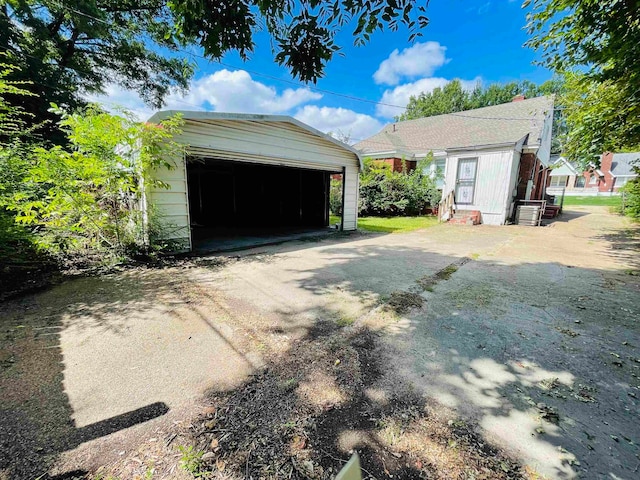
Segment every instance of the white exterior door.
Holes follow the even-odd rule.
[[[457,204],[473,204],[477,170],[477,158],[466,158],[464,159],[459,159],[458,164],[456,183],[455,202]]]

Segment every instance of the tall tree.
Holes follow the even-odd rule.
[[[469,101],[469,92],[465,91],[460,80],[455,79],[443,87],[438,87],[430,92],[424,92],[416,96],[411,97],[405,112],[398,117],[398,120],[408,120],[436,115],[461,111],[466,109]]]
[[[567,126],[567,133],[563,153],[582,165],[586,169],[589,165],[597,162],[603,151],[623,151],[640,147],[640,122],[638,118],[637,104],[629,102],[626,92],[610,80],[602,81],[594,81],[586,80],[583,74],[569,73],[567,77],[567,90],[562,98],[564,111],[563,116]]]
[[[20,96],[24,97],[33,96],[33,94],[24,88],[29,83],[22,81],[8,81],[7,78],[18,69],[17,67],[3,62],[6,56],[0,53],[0,147],[6,147],[9,141],[18,141],[25,133],[26,122],[24,109],[19,106],[10,105],[6,100],[6,96]]]
[[[464,89],[460,80],[455,79],[443,87],[438,87],[430,92],[424,92],[417,96],[412,96],[404,113],[398,117],[398,120],[407,120],[443,114],[452,113],[510,102],[514,96],[522,94],[529,98],[557,93],[562,90],[563,84],[561,78],[555,78],[540,85],[527,81],[515,82],[504,84],[491,84],[485,87],[479,84],[471,91]]]
[[[566,109],[567,138],[564,154],[583,165],[595,161],[604,150],[624,150],[640,148],[640,3],[636,0],[610,0],[606,1],[584,0],[527,0],[523,6],[532,8],[529,14],[528,29],[532,36],[527,45],[540,51],[543,56],[540,63],[559,72],[565,73],[569,79],[565,97],[560,99]]]
[[[542,64],[561,72],[571,70],[577,67],[585,68],[588,76],[600,80],[609,80],[637,87],[640,81],[640,3],[636,0],[609,0],[605,1],[585,0],[525,0],[523,7],[532,7],[532,11],[528,14],[528,29],[532,36],[527,45],[542,52]]]
[[[72,108],[83,104],[83,93],[103,93],[108,82],[137,91],[149,105],[158,108],[171,88],[186,88],[195,68],[192,58],[184,49],[188,46],[200,47],[205,57],[216,60],[229,51],[237,51],[245,60],[254,50],[254,33],[264,29],[270,34],[276,63],[287,67],[296,79],[315,82],[322,75],[326,65],[341,48],[334,39],[340,30],[351,27],[355,44],[365,44],[374,32],[386,29],[396,30],[401,26],[407,27],[412,40],[428,22],[425,12],[427,1],[421,7],[411,0],[187,0],[0,0],[0,49],[9,52],[7,62],[19,66],[8,80],[31,80],[30,90],[38,96],[10,100],[18,102],[40,119],[46,118],[50,102]]]

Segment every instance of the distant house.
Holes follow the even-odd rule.
[[[582,172],[564,158],[560,157],[552,161],[553,167],[549,176],[547,190],[549,194],[559,194],[563,189],[567,195],[579,195],[614,194],[629,181],[637,176],[634,167],[634,162],[640,162],[640,152],[628,153],[620,153],[604,152],[601,157],[599,168],[594,167]]]
[[[394,169],[402,168],[403,160],[407,169],[412,169],[432,152],[435,160],[425,168],[438,179],[444,199],[454,195],[455,211],[472,212],[482,223],[500,225],[512,217],[517,200],[543,200],[548,179],[552,131],[554,97],[550,96],[529,99],[519,96],[509,103],[461,112],[387,124],[378,134],[355,145],[363,156],[391,164]]]

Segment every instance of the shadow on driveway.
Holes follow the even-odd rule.
[[[380,366],[396,376],[406,375],[430,401],[411,405],[422,413],[430,405],[437,414],[439,402],[478,422],[486,434],[486,441],[508,448],[542,474],[565,479],[584,469],[587,476],[633,476],[640,442],[637,395],[640,334],[637,320],[640,292],[637,279],[612,264],[621,260],[610,250],[612,267],[586,268],[549,260],[543,254],[553,237],[541,237],[520,247],[529,254],[540,250],[538,261],[513,254],[494,255],[489,248],[500,234],[514,248],[524,241],[522,229],[461,229],[444,227],[402,236],[367,237],[279,247],[280,257],[247,257],[222,267],[134,272],[70,282],[41,295],[14,302],[3,320],[2,418],[10,428],[2,437],[22,440],[2,445],[2,464],[16,479],[46,471],[58,454],[84,441],[160,413],[211,385],[250,400],[256,389],[283,378],[263,377],[247,381],[247,376],[263,366],[257,351],[262,343],[280,345],[281,360],[295,373],[297,342],[315,342],[316,348],[326,348],[322,331],[313,333],[319,322],[337,323],[350,303],[385,302],[395,291],[421,295],[424,305],[402,316],[380,318],[377,308],[357,319],[346,317],[375,331],[395,352]],[[374,439],[385,431],[383,425],[365,422],[369,413],[384,417],[384,402],[362,399],[365,388],[331,407],[315,421],[332,426],[316,436],[329,454],[326,466],[337,468],[346,452],[338,446],[355,432]],[[314,375],[328,375],[331,382],[344,380],[332,362],[300,363],[298,385]],[[483,243],[488,247],[445,279],[426,281]],[[369,387],[367,353],[355,343],[353,358],[362,360],[362,387]],[[290,399],[298,409],[315,400],[298,390]],[[414,462],[410,474],[447,472]],[[376,469],[384,471],[387,456],[369,457]],[[249,455],[268,454],[257,443]],[[394,468],[400,476],[408,464],[397,462]],[[247,405],[259,413],[265,402]],[[122,415],[123,422],[99,422]],[[28,446],[11,454],[14,443]],[[119,398],[117,413],[110,398]],[[142,408],[145,415],[132,414]]]

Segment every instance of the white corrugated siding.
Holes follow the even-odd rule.
[[[339,173],[346,167],[345,187],[344,230],[355,230],[357,226],[357,205],[359,160],[356,154],[319,136],[288,122],[264,122],[248,120],[187,120],[182,133],[174,139],[188,146],[189,155],[300,168],[315,169]],[[185,159],[175,160],[176,168],[172,170],[162,169],[154,173],[157,178],[169,184],[171,189],[150,188],[148,194],[149,204],[155,206],[162,222],[169,226],[170,238],[183,240],[187,248],[191,249],[190,228]]]
[[[204,121],[187,120],[181,135],[175,139],[186,144],[192,154],[204,154],[224,159],[248,161],[304,168],[319,169],[341,173],[343,166],[358,166],[359,162],[355,154],[293,124],[282,122],[236,121],[232,120]]]
[[[444,195],[455,188],[458,163],[458,159],[471,158],[478,158],[473,205],[456,205],[460,210],[480,210],[482,223],[497,225],[504,224],[507,215],[512,193],[511,183],[513,160],[513,150],[487,152],[483,151],[448,156],[446,168]]]
[[[345,172],[344,184],[345,186],[343,226],[344,230],[355,230],[357,226],[358,198],[359,184],[359,168],[353,165],[346,167]]]
[[[166,238],[181,243],[184,249],[191,250],[190,224],[187,191],[186,165],[183,157],[172,160],[175,168],[169,169],[163,167],[152,172],[154,178],[167,184],[169,188],[164,188],[157,186],[148,187],[147,202],[153,210],[153,214],[156,215],[155,221],[162,225]]]

